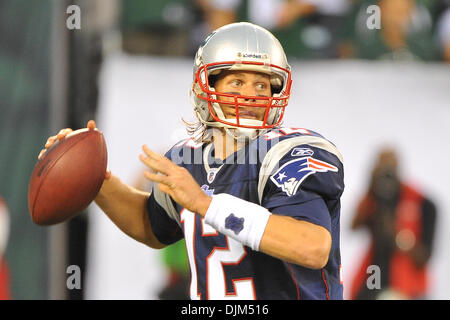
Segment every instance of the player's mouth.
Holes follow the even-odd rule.
[[[248,110],[239,110],[239,118],[252,119],[259,120],[260,116],[256,112]],[[236,112],[231,112],[233,113],[229,113],[227,116],[231,118],[236,118]]]
[[[255,112],[246,110],[239,110],[239,116],[240,118],[253,119],[257,119],[258,117],[258,116]],[[234,117],[236,117],[236,114],[234,114]]]

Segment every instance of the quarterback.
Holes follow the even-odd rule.
[[[343,287],[340,278],[340,198],[344,190],[342,156],[334,145],[316,132],[301,128],[286,128],[281,125],[291,92],[291,70],[280,42],[268,31],[253,24],[241,22],[224,26],[211,33],[200,46],[195,57],[191,98],[198,123],[187,124],[192,137],[176,144],[164,156],[154,152],[144,145],[139,159],[148,167],[145,177],[155,182],[152,191],[148,193],[137,190],[125,184],[116,176],[108,172],[95,202],[124,233],[152,248],[162,248],[184,238],[191,271],[190,299],[343,299]],[[56,136],[50,137],[46,145],[46,149],[57,139],[63,139],[72,129],[64,129]],[[96,127],[92,120],[87,126]]]

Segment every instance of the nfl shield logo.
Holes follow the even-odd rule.
[[[216,173],[219,171],[216,169],[210,169],[210,170],[207,175],[207,180],[210,185],[214,180],[216,176]]]

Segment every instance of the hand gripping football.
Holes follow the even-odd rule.
[[[28,192],[28,201],[31,217],[34,223],[41,225],[50,225],[57,224],[72,218],[86,208],[94,199],[98,193],[104,180],[107,166],[107,150],[103,134],[98,129],[86,129],[74,131],[61,140],[55,142],[37,162],[31,175]]]

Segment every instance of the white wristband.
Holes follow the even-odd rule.
[[[205,222],[223,234],[230,237],[255,250],[259,250],[259,245],[265,230],[269,218],[271,214],[267,209],[261,206],[241,199],[228,194],[218,194],[212,196],[212,201],[205,215]]]

